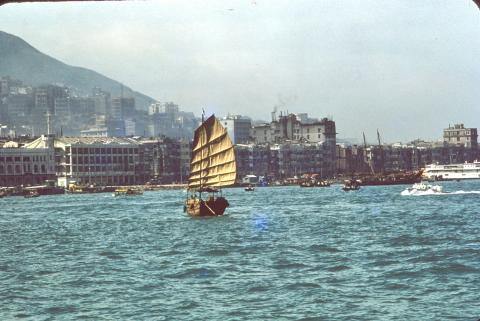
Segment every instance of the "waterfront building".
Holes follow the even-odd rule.
[[[300,123],[300,136],[296,139],[305,140],[311,143],[327,142],[335,145],[336,139],[336,133],[335,122],[331,120],[324,118],[322,120],[304,124]]]
[[[246,144],[238,144],[234,146],[237,169],[237,180],[248,175],[264,176],[268,176],[271,171],[270,149],[270,145]],[[273,177],[276,173],[272,173]]]
[[[262,124],[253,126],[251,130],[251,135],[254,142],[259,143],[281,143],[287,141],[294,141],[314,143],[328,142],[335,144],[336,140],[336,133],[335,122],[326,118],[319,120],[308,118],[307,114],[300,114],[301,117],[295,114],[289,114],[287,115],[280,115],[277,121],[275,116],[270,124]],[[300,120],[304,118],[305,124]]]
[[[336,170],[337,174],[348,175],[355,173],[374,173],[418,170],[424,168],[429,164],[451,164],[468,162],[472,162],[478,158],[478,149],[468,148],[463,145],[451,145],[444,143],[435,142],[431,143],[417,141],[405,145],[401,144],[366,146],[356,146],[358,145],[346,146],[340,144],[336,146]]]
[[[129,138],[107,137],[60,137],[55,139],[55,152],[57,169],[58,183],[61,186],[68,186],[69,182],[74,181],[83,184],[114,185],[131,185],[145,183],[141,180],[145,176],[142,161],[140,157],[139,144],[134,140]]]
[[[477,140],[478,136],[477,132],[477,128],[465,128],[464,124],[455,124],[454,126],[450,126],[443,130],[443,141],[448,144],[453,145],[462,145],[468,148],[472,148],[476,149],[478,146],[478,142]]]
[[[53,180],[56,178],[55,173],[55,159],[54,154],[53,141],[51,137],[41,136],[36,143],[32,142],[24,145],[23,146],[16,142],[6,142],[0,150],[0,186],[23,186],[43,184],[47,180]]]
[[[252,125],[251,118],[239,115],[228,115],[230,116],[223,117],[220,121],[227,131],[228,134],[231,139],[233,144],[243,144],[248,143],[251,139],[250,137]]]
[[[273,179],[300,176],[304,174],[318,174],[322,177],[332,177],[335,173],[335,146],[327,142],[319,143],[297,143],[287,142],[282,144],[266,144],[262,145],[248,144],[249,145],[240,144],[235,146],[235,152],[236,158],[238,179],[247,175],[265,176]]]
[[[188,140],[178,140],[167,138],[139,138],[137,141],[141,148],[142,158],[144,163],[145,175],[145,181],[150,181],[157,184],[164,184],[176,182],[182,183],[188,179],[190,160],[191,146]]]

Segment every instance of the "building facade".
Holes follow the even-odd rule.
[[[39,140],[39,144],[34,144],[30,143],[20,147],[18,143],[6,143],[0,150],[0,186],[19,186],[38,185],[42,184],[47,180],[54,180],[56,179],[53,143],[49,137],[42,136]]]
[[[250,118],[238,115],[230,115],[219,120],[227,131],[230,138],[233,144],[245,144],[251,141],[251,132],[252,124]]]
[[[140,158],[139,144],[135,140],[127,138],[99,137],[60,137],[55,140],[55,155],[57,168],[58,184],[66,187],[73,181],[82,184],[113,185],[131,185],[144,183],[145,171],[143,167],[143,162]]]
[[[252,140],[256,143],[282,143],[286,141],[293,141],[313,143],[329,142],[335,144],[336,140],[336,131],[335,122],[326,118],[321,120],[311,119],[304,114],[300,117],[294,114],[290,114],[286,115],[281,115],[278,120],[274,119],[270,124],[264,124],[253,126],[251,130],[251,134]],[[306,119],[309,121],[303,123],[300,119]]]
[[[450,145],[462,145],[468,148],[478,148],[478,143],[477,138],[478,140],[477,128],[465,128],[464,124],[455,124],[454,126],[450,126],[443,130],[443,141]]]

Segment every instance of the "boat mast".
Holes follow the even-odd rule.
[[[378,144],[380,151],[380,170],[382,174],[384,170],[384,162],[383,149],[381,143],[380,136],[378,128],[377,129],[377,134]]]
[[[201,157],[200,166],[200,175],[199,173],[200,178],[199,191],[199,196],[201,200],[202,186],[202,175],[203,167],[202,169],[203,159],[203,149],[202,147],[201,153],[202,153]],[[201,122],[201,126],[203,125],[204,121],[205,112],[203,108],[202,109]]]
[[[371,171],[374,176],[375,174],[375,172],[373,166],[372,167],[371,157],[368,156],[367,149],[367,145],[364,131],[363,133],[364,149],[365,156],[365,160],[369,166]]]

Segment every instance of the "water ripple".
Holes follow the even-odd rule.
[[[366,187],[355,193],[344,193],[339,187],[303,189],[297,187],[257,188],[254,193],[246,193],[241,189],[225,190],[231,204],[224,217],[207,219],[191,219],[182,212],[183,191],[147,192],[139,198],[116,198],[108,194],[49,196],[34,199],[0,198],[0,274],[1,320],[21,319],[34,320],[66,319],[107,320],[432,320],[476,320],[480,318],[478,307],[480,238],[480,204],[477,193],[466,193],[480,190],[480,182],[445,182],[445,190],[467,192],[435,197],[401,197],[404,186]]]

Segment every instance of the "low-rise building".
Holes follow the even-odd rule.
[[[320,120],[310,119],[304,114],[302,114],[302,118],[295,114],[290,114],[286,115],[281,115],[278,120],[274,119],[270,124],[264,124],[253,126],[251,130],[251,136],[253,141],[257,143],[282,143],[286,141],[293,141],[315,143],[327,142],[335,144],[336,140],[336,133],[335,122],[326,118]],[[303,123],[301,119],[307,120]]]
[[[0,150],[0,186],[23,186],[43,184],[47,180],[53,180],[56,178],[55,173],[55,162],[53,145],[51,137],[42,136],[36,141],[22,146],[15,142],[7,142]]]
[[[452,145],[462,145],[468,148],[478,148],[478,142],[477,140],[478,136],[477,132],[477,128],[465,128],[464,124],[455,124],[454,126],[450,126],[443,130],[443,139],[445,143]]]
[[[128,138],[104,137],[60,137],[55,140],[55,152],[57,168],[58,184],[66,187],[72,181],[84,184],[111,185],[126,185],[143,184],[145,175],[142,161],[140,157],[139,145],[135,140]]]

